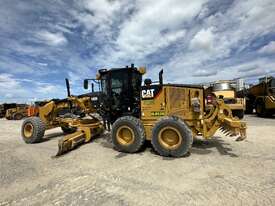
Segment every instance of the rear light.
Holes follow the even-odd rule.
[[[211,104],[213,101],[213,96],[212,95],[208,95],[206,98],[207,102],[207,104]]]

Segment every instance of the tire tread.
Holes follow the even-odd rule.
[[[30,117],[26,119],[25,119],[22,125],[21,132],[21,136],[22,134],[23,139],[27,144],[31,144],[41,142],[45,132],[46,128],[45,123],[38,117]],[[24,137],[24,125],[28,123],[31,123],[33,125],[34,129],[34,131],[32,137],[28,138]]]
[[[175,116],[168,116],[160,119],[155,125],[152,132],[152,139],[151,141],[152,145],[156,152],[158,152],[160,155],[165,156],[181,157],[187,154],[192,146],[193,142],[193,139],[192,132],[188,126],[186,125],[184,121],[179,118]],[[164,148],[163,149],[159,143],[158,144],[157,136],[158,132],[164,123],[165,124],[174,124],[174,122],[177,126],[181,127],[182,131],[184,131],[184,136],[185,134],[184,141],[185,145],[179,149],[173,150],[168,150]]]
[[[137,152],[141,149],[144,144],[146,138],[145,137],[145,130],[143,125],[140,119],[137,118],[132,116],[124,116],[119,118],[114,122],[114,123],[112,127],[112,141],[114,146],[116,150],[123,152],[133,153]],[[125,148],[117,143],[115,139],[116,131],[119,127],[120,126],[125,123],[128,124],[129,124],[135,128],[138,134],[138,141],[135,141],[135,143],[129,147],[127,148]]]

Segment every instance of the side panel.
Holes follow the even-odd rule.
[[[254,86],[249,89],[249,93],[255,96],[261,96],[266,95],[266,83],[263,82]]]
[[[188,120],[200,119],[200,115],[203,114],[204,108],[204,106],[203,89],[192,88],[178,87],[168,87],[166,88],[167,92],[167,112],[170,116],[175,115],[173,116],[178,116],[187,121]],[[194,112],[193,104],[193,100],[197,98],[199,100],[200,106],[200,112]]]
[[[142,90],[141,113],[141,119],[145,127],[146,133],[146,138],[150,141],[152,134],[152,130],[155,123],[161,118],[165,116],[175,116],[179,117],[184,120],[192,128],[195,124],[199,124],[204,112],[204,106],[203,89],[195,88],[181,87],[165,86],[161,87],[157,85],[152,86],[147,88],[144,87]],[[193,106],[194,101],[199,102],[199,111],[195,112]]]
[[[146,140],[150,140],[152,135],[152,131],[153,127],[157,120],[167,115],[166,106],[166,97],[165,99],[166,93],[166,89],[158,85],[153,85],[149,87],[143,87],[141,93],[142,100],[141,103],[141,119],[144,125],[146,133]]]

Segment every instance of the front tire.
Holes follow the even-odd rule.
[[[26,119],[25,119],[22,125],[21,132],[22,137],[24,141],[28,144],[31,144],[41,142],[45,132],[46,128],[46,127],[43,121],[38,117],[30,117]]]
[[[191,147],[193,142],[193,138],[192,133],[188,126],[181,120],[179,118],[173,117],[167,117],[162,119],[158,122],[155,125],[152,132],[152,138],[151,142],[154,148],[160,155],[164,156],[181,157],[186,155],[189,151]]]
[[[112,137],[112,142],[115,149],[121,152],[132,153],[138,152],[144,144],[145,140],[145,130],[141,120],[138,119],[132,116],[125,116],[116,120],[112,127],[111,135]]]

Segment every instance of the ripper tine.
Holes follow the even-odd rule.
[[[225,129],[224,134],[226,134],[230,131],[226,130]]]
[[[230,136],[231,137],[236,136],[236,134],[235,133],[231,133]]]
[[[227,131],[226,134],[226,136],[229,136],[231,132],[229,131]]]
[[[232,137],[238,135],[234,132],[233,132],[229,135]]]

